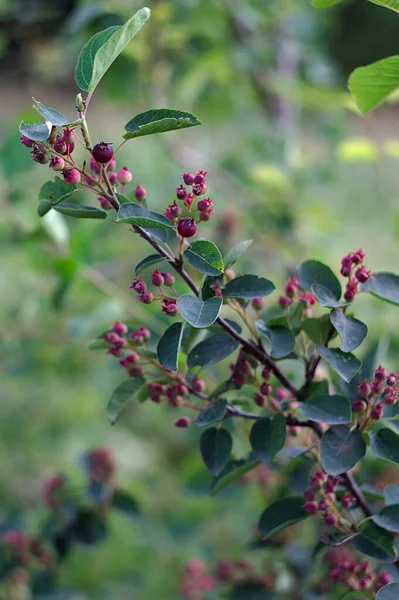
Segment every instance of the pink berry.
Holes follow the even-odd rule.
[[[174,316],[179,313],[179,308],[175,302],[170,301],[166,300],[168,301],[164,301],[164,303],[161,309],[167,316]]]
[[[318,511],[318,504],[315,502],[309,501],[305,503],[304,506],[305,509],[308,514],[316,514]]]
[[[40,164],[46,164],[48,163],[50,159],[50,155],[42,144],[34,144],[34,145],[31,152],[32,160]]]
[[[172,274],[162,271],[161,274],[164,280],[164,285],[169,287],[173,285],[175,281],[175,277]]]
[[[362,412],[367,409],[367,404],[365,401],[361,400],[356,400],[353,404],[353,410],[356,412]]]
[[[164,212],[164,214],[168,219],[173,221],[179,217],[182,211],[181,207],[178,205],[176,201],[175,200],[172,204],[168,205]]]
[[[207,173],[204,171],[201,170],[197,172],[194,178],[194,184],[201,184],[205,183]]]
[[[118,183],[117,174],[115,172],[111,172],[108,177],[111,185],[113,186],[117,184]]]
[[[141,202],[146,199],[147,193],[144,187],[140,184],[138,184],[135,191],[135,196],[138,201]]]
[[[370,414],[372,419],[377,420],[381,419],[383,415],[383,408],[382,404],[376,404],[372,409]]]
[[[132,181],[132,174],[128,168],[124,166],[124,167],[117,172],[116,176],[117,180],[120,184],[125,185]]]
[[[105,164],[109,162],[113,157],[114,153],[113,152],[112,144],[101,141],[94,146],[92,152],[93,157],[97,162],[101,164]]]
[[[254,400],[257,406],[263,407],[265,403],[265,398],[262,394],[258,393],[255,393],[254,396]]]
[[[205,193],[205,192],[207,188],[206,184],[202,183],[198,184],[194,184],[192,188],[192,192],[195,196],[199,196]]]
[[[99,448],[88,453],[87,458],[87,470],[89,478],[94,481],[105,482],[110,481],[115,474],[116,466],[110,451],[106,448]]]
[[[164,283],[164,279],[161,274],[158,270],[155,270],[151,275],[151,280],[153,285],[158,287],[163,285]]]
[[[137,296],[137,301],[138,301],[145,304],[150,304],[153,300],[153,294],[149,291],[145,291]]]
[[[196,375],[193,379],[191,384],[193,389],[197,392],[204,392],[206,388],[206,386],[205,381],[200,378],[197,376]]]
[[[185,172],[184,174],[183,172],[183,180],[186,185],[191,186],[194,182],[194,178],[195,178],[193,174]]]
[[[299,286],[299,280],[295,277],[293,277],[288,280],[284,290],[287,297],[292,298],[298,292]]]
[[[371,277],[371,275],[370,270],[365,267],[366,266],[360,266],[356,271],[355,275],[358,281],[362,283],[364,283],[368,281]]]
[[[194,219],[189,217],[185,217],[181,219],[180,219],[177,226],[178,233],[183,237],[186,238],[192,237],[196,233],[197,229],[197,226]]]
[[[361,249],[359,249],[351,255],[352,263],[354,264],[358,264],[362,262],[366,256],[364,251]]]
[[[264,396],[268,396],[270,395],[272,391],[272,387],[269,383],[265,382],[260,386],[260,391]]]
[[[387,373],[385,369],[380,365],[376,368],[374,376],[377,381],[382,381],[387,377]]]
[[[111,159],[107,165],[107,171],[114,171],[116,167],[116,161],[115,154],[112,159]]]
[[[113,326],[113,330],[117,335],[122,336],[126,335],[128,331],[128,327],[123,323],[118,321],[116,321]]]
[[[66,183],[71,185],[75,185],[79,183],[81,179],[81,176],[78,170],[73,168],[71,169],[64,169],[63,174],[64,179]]]
[[[178,200],[183,200],[185,199],[187,195],[187,191],[185,187],[182,185],[180,185],[176,190],[176,196]]]
[[[135,279],[130,286],[130,289],[132,289],[136,292],[140,294],[144,293],[146,290],[147,289],[146,286],[145,282],[140,277],[136,279]]]
[[[35,142],[23,134],[20,136],[21,144],[27,146],[25,147],[31,148]]]
[[[71,129],[67,127],[68,128],[63,129],[63,138],[64,142],[68,145],[71,145],[73,142],[74,144],[75,134],[73,130],[74,129]]]
[[[278,302],[281,308],[285,308],[289,306],[293,303],[292,299],[289,298],[285,296],[280,296],[278,300]]]
[[[67,145],[64,139],[61,135],[57,135],[53,145],[55,151],[59,154],[66,154],[67,150]]]
[[[262,309],[264,306],[264,299],[262,298],[254,298],[251,302],[251,307],[258,311]]]
[[[328,526],[335,526],[337,523],[338,522],[337,517],[333,514],[328,514],[324,519],[325,524]]]
[[[65,163],[64,159],[58,156],[53,156],[50,160],[49,164],[49,168],[55,171],[63,171],[65,167]]]
[[[102,209],[107,210],[113,209],[112,208],[112,206],[108,199],[102,196],[98,197],[98,199]]]
[[[390,386],[394,386],[397,381],[398,377],[396,374],[392,373],[387,377],[387,385]]]
[[[101,170],[101,167],[93,157],[91,157],[90,162],[90,169],[95,173],[99,174]]]
[[[359,396],[363,398],[367,398],[369,395],[371,391],[371,389],[369,385],[366,380],[363,380],[361,384],[357,387],[357,392]]]
[[[212,213],[209,211],[202,211],[199,213],[199,217],[200,221],[205,222],[209,221],[211,217],[213,213],[213,210]]]

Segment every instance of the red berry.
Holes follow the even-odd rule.
[[[114,324],[113,329],[116,334],[120,336],[126,335],[127,331],[128,333],[128,328],[124,323],[117,321]]]
[[[325,524],[328,526],[334,526],[336,525],[338,521],[336,516],[333,514],[328,514],[324,519]]]
[[[53,156],[50,161],[49,166],[50,169],[57,171],[63,171],[65,167],[65,163],[64,159],[58,156]]]
[[[63,136],[64,142],[68,145],[70,145],[74,143],[75,135],[74,131],[68,127],[63,130]]]
[[[182,185],[180,185],[176,190],[176,195],[177,199],[182,200],[183,200],[186,198],[187,194],[187,192],[186,188]]]
[[[268,396],[271,394],[272,390],[272,386],[268,383],[264,382],[260,387],[260,391],[264,396]]]
[[[195,234],[197,230],[197,226],[194,219],[189,217],[185,217],[181,219],[180,219],[177,226],[178,233],[183,237],[187,238],[191,237]]]
[[[183,180],[186,185],[191,186],[194,182],[194,178],[195,178],[193,174],[185,172],[184,174],[183,172]]]
[[[60,154],[65,154],[67,151],[67,145],[64,139],[61,135],[57,135],[53,145],[55,152],[59,153]]]
[[[184,428],[188,427],[191,423],[191,419],[187,418],[189,417],[182,416],[184,417],[180,417],[175,423],[175,426],[179,428]]]
[[[79,183],[81,179],[81,175],[77,169],[64,169],[63,174],[64,179],[66,183],[71,185],[75,185]]]
[[[169,287],[173,285],[175,281],[175,277],[172,274],[165,272],[162,271],[161,274],[164,280],[164,285],[168,286]]]
[[[157,286],[162,286],[164,283],[164,279],[161,273],[157,270],[155,270],[151,275],[151,280],[153,285],[159,287]]]
[[[101,169],[100,165],[96,162],[94,158],[92,157],[90,160],[90,169],[95,173],[99,174],[101,170]]]
[[[138,184],[135,191],[135,196],[138,201],[141,202],[146,199],[147,193],[144,187],[140,184]]]
[[[21,142],[21,144],[27,146],[25,147],[31,148],[35,142],[23,134],[20,136]]]
[[[251,302],[251,307],[258,311],[262,309],[264,306],[264,299],[262,298],[254,298]]]
[[[254,396],[254,400],[257,405],[261,407],[264,406],[265,400],[264,396],[263,395],[259,393],[255,393]]]
[[[114,153],[113,152],[112,144],[101,141],[94,146],[92,152],[93,157],[97,162],[101,164],[105,164],[109,162],[113,157]]]
[[[383,415],[383,406],[380,404],[376,404],[371,411],[371,415],[372,419],[377,420],[381,419]]]
[[[304,504],[304,507],[307,513],[310,514],[316,514],[318,511],[318,506],[316,502],[309,501]]]

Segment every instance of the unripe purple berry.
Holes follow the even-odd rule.
[[[396,383],[398,378],[396,374],[392,373],[387,377],[387,385],[390,386],[394,386]]]
[[[164,279],[161,273],[157,270],[155,270],[151,275],[151,280],[153,285],[158,287],[163,285],[164,283]]]
[[[113,326],[113,330],[117,335],[121,336],[126,335],[127,331],[128,333],[128,328],[126,324],[122,323],[123,322],[116,321]]]
[[[192,237],[196,233],[197,229],[197,226],[194,219],[189,217],[185,217],[181,219],[180,219],[177,226],[178,233],[183,237],[186,238]]]
[[[265,402],[265,399],[263,395],[259,393],[255,393],[254,396],[254,400],[257,406],[263,407]]]
[[[367,403],[363,400],[356,400],[353,404],[353,410],[356,412],[363,412],[367,407]]]
[[[183,180],[186,185],[191,186],[194,182],[195,177],[193,174],[185,172],[184,174],[183,172]]]
[[[182,185],[180,185],[176,190],[176,195],[177,199],[182,200],[183,200],[186,198],[187,194],[187,192],[186,188]]]
[[[145,291],[137,296],[137,300],[145,304],[150,304],[153,300],[153,294],[149,291]]]
[[[101,170],[101,169],[100,165],[96,162],[94,158],[92,157],[90,160],[90,169],[95,173],[99,174]]]
[[[200,378],[197,376],[195,376],[192,381],[192,385],[191,383],[193,389],[198,392],[204,392],[206,388],[206,386],[205,381]]]
[[[20,137],[21,143],[23,145],[29,148],[33,147],[34,141],[22,134]]]
[[[107,165],[107,171],[113,171],[116,167],[116,161],[115,154],[112,159],[111,159]]]
[[[117,174],[115,172],[111,172],[109,175],[109,181],[112,186],[113,186],[118,183]]]
[[[145,282],[139,277],[140,278],[135,279],[130,286],[130,289],[132,289],[136,292],[140,294],[144,293],[146,290],[147,289],[146,286]]]
[[[212,216],[209,212],[205,211],[201,211],[199,214],[199,217],[200,221],[205,222],[209,221],[211,216]]]
[[[92,156],[97,162],[101,164],[105,164],[109,162],[113,158],[114,154],[112,144],[101,141],[94,146],[92,152]]]
[[[164,280],[164,285],[169,287],[173,285],[175,281],[175,277],[171,274],[167,272],[162,271],[161,274]]]
[[[53,145],[55,152],[59,153],[60,154],[65,154],[67,151],[67,145],[62,136],[61,135],[57,135]]]
[[[385,369],[380,365],[376,368],[374,376],[377,381],[382,381],[387,377],[387,373]]]
[[[68,127],[63,130],[63,136],[64,142],[68,145],[72,145],[70,144],[74,143],[75,135],[74,131]]]
[[[309,501],[304,504],[304,508],[308,514],[312,514],[313,515],[317,513],[318,511],[318,506],[316,502]]]
[[[65,163],[64,159],[58,156],[53,156],[50,160],[49,164],[49,168],[55,171],[63,171],[65,167]]]
[[[132,174],[128,168],[124,166],[123,168],[118,171],[116,175],[117,179],[117,181],[123,185],[125,185],[132,181]]]
[[[235,273],[233,269],[231,268],[229,268],[225,270],[224,275],[227,281],[230,281],[235,278]]]
[[[264,306],[264,299],[260,297],[261,298],[256,298],[252,299],[251,304],[252,308],[253,308],[258,311],[262,309]]]
[[[200,184],[194,184],[192,188],[192,191],[195,196],[199,196],[205,193],[205,192],[207,188],[206,184],[202,183]]]
[[[32,160],[40,164],[46,164],[48,163],[50,159],[50,155],[42,144],[35,144],[31,152]]]
[[[383,415],[383,406],[380,404],[376,404],[372,409],[370,414],[372,419],[377,420],[381,419]]]
[[[108,210],[112,209],[112,206],[108,199],[102,196],[101,196],[97,198],[103,210]]]
[[[179,309],[176,303],[171,301],[165,301],[163,305],[161,310],[168,316],[174,316],[179,313]]]
[[[334,526],[336,525],[338,521],[337,517],[333,514],[328,514],[324,519],[325,524],[328,526]]]
[[[141,202],[146,199],[147,193],[144,187],[140,184],[138,184],[135,191],[135,196],[138,201]]]
[[[194,179],[194,184],[201,184],[205,183],[206,175],[207,173],[204,171],[198,171],[195,176]]]
[[[268,396],[270,395],[272,391],[272,387],[269,383],[265,382],[263,383],[262,383],[260,387],[260,391],[264,396]]]
[[[79,183],[81,179],[81,175],[77,169],[64,169],[63,174],[63,175],[65,182],[71,185],[75,185]]]
[[[366,380],[363,380],[359,386],[357,386],[357,392],[359,396],[363,398],[367,398],[369,395],[371,390],[370,386],[367,382]]]
[[[175,423],[175,426],[179,428],[184,428],[188,427],[191,423],[192,422],[190,418],[183,416],[184,417],[180,417]]]

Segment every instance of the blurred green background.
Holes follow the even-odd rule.
[[[234,487],[216,499],[208,496],[209,479],[197,450],[198,431],[178,431],[173,427],[176,411],[148,403],[130,408],[116,426],[110,427],[105,409],[109,394],[124,377],[113,359],[87,350],[87,342],[109,327],[116,318],[143,322],[159,335],[165,323],[159,313],[137,304],[128,289],[135,264],[149,252],[142,242],[112,224],[68,219],[53,211],[41,220],[37,215],[37,191],[49,177],[48,169],[32,162],[28,151],[19,145],[18,123],[34,119],[31,96],[74,118],[75,87],[73,71],[80,49],[92,34],[109,26],[123,23],[143,3],[127,0],[87,1],[79,0],[0,0],[0,250],[2,397],[0,405],[0,518],[23,515],[33,530],[42,510],[41,491],[42,479],[56,471],[72,472],[79,482],[78,456],[90,447],[109,446],[118,463],[118,479],[143,505],[144,519],[135,523],[113,516],[109,538],[98,547],[77,549],[61,568],[61,587],[79,590],[83,599],[177,598],[181,567],[190,556],[198,556],[211,564],[223,557],[242,558],[265,497],[273,493],[255,483]],[[267,276],[281,286],[288,273],[304,258],[318,258],[337,270],[342,255],[361,246],[367,253],[367,265],[373,270],[398,270],[399,213],[398,206],[399,162],[398,111],[394,102],[361,119],[345,87],[349,70],[398,51],[399,16],[362,0],[347,2],[328,11],[318,11],[305,0],[153,0],[151,20],[112,66],[89,105],[88,120],[93,140],[119,141],[125,123],[136,114],[151,107],[168,107],[191,111],[205,122],[204,127],[131,141],[121,149],[118,165],[126,164],[133,173],[133,185],[144,184],[151,207],[160,210],[172,200],[183,170],[208,170],[208,189],[217,213],[205,234],[225,249],[244,238],[256,240],[240,268]],[[398,337],[392,327],[395,310],[363,296],[357,302],[358,316],[369,324],[372,338],[390,336],[391,349],[398,350]],[[252,560],[261,564],[266,555],[252,552]],[[217,382],[219,370],[214,370],[209,381]]]

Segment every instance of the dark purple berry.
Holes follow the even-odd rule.
[[[94,146],[92,152],[93,157],[97,162],[101,164],[105,164],[109,162],[113,157],[114,153],[113,152],[112,144],[101,141]]]
[[[178,233],[183,237],[187,238],[191,237],[195,234],[197,230],[197,226],[194,219],[189,217],[185,217],[181,219],[180,219],[177,226]]]

